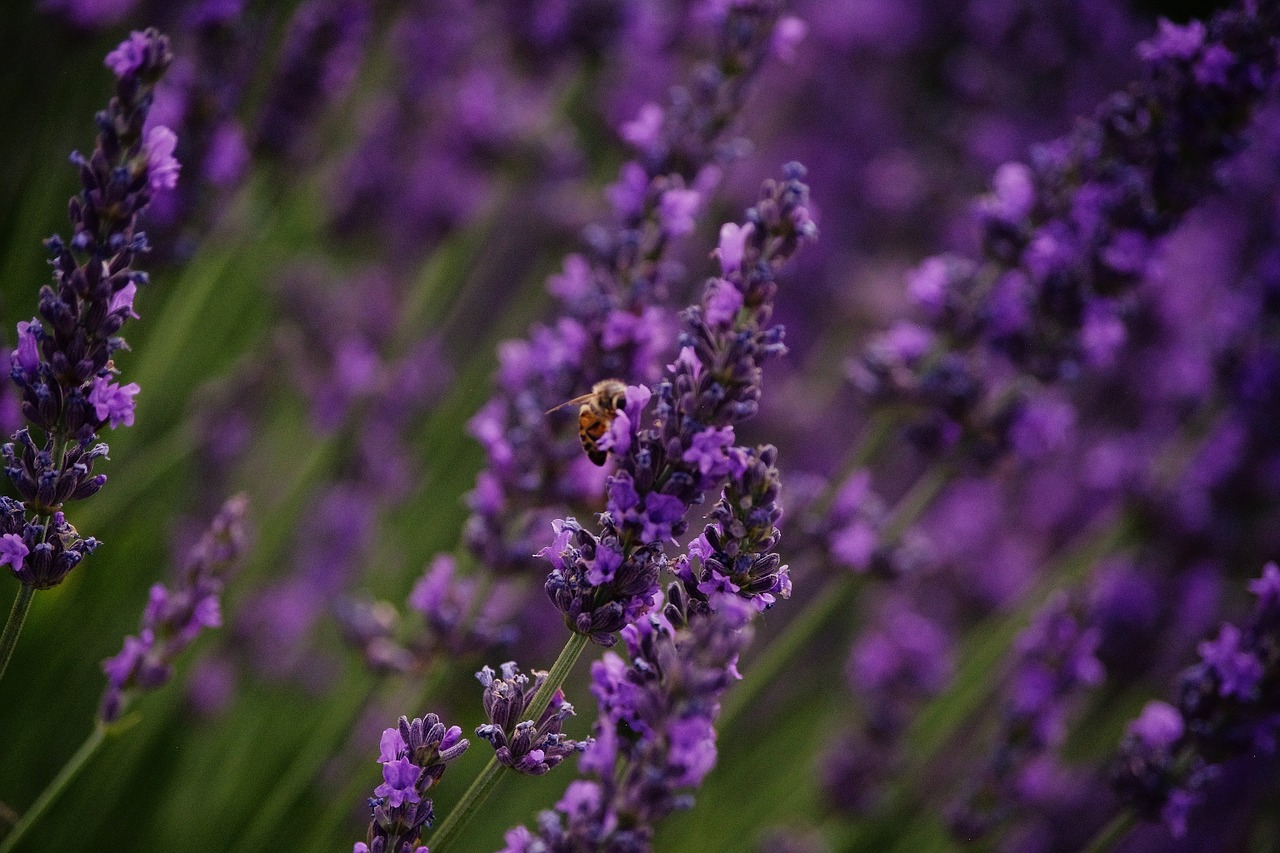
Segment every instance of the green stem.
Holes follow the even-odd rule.
[[[96,723],[91,734],[26,812],[21,817],[0,845],[0,853],[9,853],[16,845],[26,832],[61,794],[101,745],[107,733],[106,727]]]
[[[437,850],[444,850],[452,836],[457,834],[472,814],[478,810],[492,792],[501,778],[505,768],[495,756],[491,758],[454,808],[431,837],[431,848]]]
[[[35,589],[33,585],[22,582],[2,634],[0,634],[0,678],[2,678],[17,642],[18,637],[24,624],[34,596]]]
[[[1133,826],[1136,819],[1132,812],[1126,811],[1119,814],[1100,830],[1083,850],[1082,853],[1104,853],[1109,850],[1126,835]]]
[[[477,811],[494,789],[504,768],[494,756],[431,837],[431,848],[438,853],[447,849],[447,844]],[[528,709],[528,716],[535,721],[548,706],[552,696],[563,683],[589,641],[585,635],[573,633],[552,667],[546,681],[536,694],[533,702]]]
[[[588,643],[588,639],[585,635],[573,633],[550,670],[547,679],[537,693],[526,712],[526,718],[536,722],[549,705],[553,694],[562,685]]]

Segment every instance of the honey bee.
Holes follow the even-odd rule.
[[[547,411],[547,415],[569,406],[580,404],[578,423],[579,439],[589,459],[597,466],[603,465],[607,457],[606,451],[597,447],[597,442],[607,431],[618,413],[626,404],[626,385],[621,380],[610,378],[595,383],[589,393],[567,401]]]

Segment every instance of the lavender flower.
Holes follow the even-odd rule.
[[[501,678],[496,678],[493,670],[486,665],[476,676],[484,687],[483,704],[488,723],[478,727],[475,734],[491,743],[501,764],[528,775],[543,775],[569,755],[586,749],[591,740],[577,741],[566,737],[560,732],[563,721],[574,714],[573,706],[565,701],[563,691],[558,688],[538,721],[521,719],[548,677],[546,672],[535,671],[533,688],[528,688],[528,677],[521,673],[513,661],[501,665]]]
[[[381,738],[379,759],[383,769],[383,780],[369,800],[372,816],[365,842],[356,842],[353,853],[417,853],[427,848],[418,846],[423,831],[431,826],[434,819],[433,802],[425,796],[439,781],[449,763],[464,754],[470,742],[461,737],[461,729],[456,726],[446,728],[437,715],[430,713],[423,718],[400,717],[397,727],[385,729]]]
[[[992,193],[979,203],[984,256],[982,265],[958,256],[943,256],[919,268],[911,285],[932,330],[926,351],[886,347],[870,350],[853,369],[855,383],[871,393],[924,406],[927,412],[916,435],[926,446],[948,446],[964,435],[972,458],[987,462],[1007,448],[1008,433],[1036,383],[1074,378],[1093,356],[1088,349],[1123,317],[1127,299],[1158,241],[1213,187],[1217,164],[1238,148],[1254,103],[1274,76],[1277,62],[1270,35],[1277,11],[1268,6],[1218,13],[1207,26],[1196,23],[1185,30],[1165,22],[1158,36],[1140,51],[1148,66],[1146,79],[1110,99],[1070,136],[1036,150],[1030,165],[1010,163],[998,170]]]
[[[652,394],[645,387],[627,387],[627,402],[597,446],[609,452],[618,466],[607,482],[607,511],[599,516],[601,532],[594,535],[571,518],[558,521],[556,542],[541,552],[554,565],[544,588],[570,628],[605,646],[613,645],[615,633],[652,607],[666,541],[684,533],[688,508],[702,502],[706,491],[727,475],[751,486],[765,504],[761,517],[752,519],[751,535],[767,542],[772,536],[772,513],[768,469],[773,457],[765,451],[748,479],[749,453],[734,445],[733,425],[756,414],[764,361],[785,352],[781,327],[767,327],[777,286],[773,270],[789,258],[802,240],[812,239],[817,231],[809,217],[802,167],[792,163],[783,182],[766,181],[759,205],[748,212],[750,230],[740,267],[708,282],[701,304],[686,311],[681,353],[670,367],[673,376],[661,383],[652,427],[642,428],[640,417]],[[769,559],[745,568],[767,580],[751,577],[739,592],[752,597],[786,592],[785,576]]]
[[[165,260],[189,258],[201,236],[223,220],[231,204],[231,194],[241,183],[250,164],[249,134],[240,117],[252,84],[252,73],[262,66],[261,46],[255,36],[261,22],[245,6],[244,0],[194,0],[180,5],[171,33],[177,59],[155,95],[149,123],[171,127],[179,138],[176,153],[187,169],[187,178],[177,187],[158,193],[145,218],[150,233],[164,235]]]
[[[172,156],[174,134],[161,126],[143,132],[153,89],[172,59],[167,39],[154,30],[134,33],[106,57],[106,64],[117,76],[116,95],[97,119],[100,131],[92,156],[72,155],[84,189],[70,201],[69,212],[74,232],[69,244],[56,235],[47,240],[56,287],[42,287],[39,303],[40,318],[19,323],[11,375],[21,394],[22,413],[33,429],[21,428],[2,449],[8,475],[22,499],[0,498],[0,534],[6,543],[0,558],[22,582],[41,590],[54,586],[99,544],[94,538],[82,539],[61,513],[65,501],[87,499],[101,488],[107,477],[93,474],[93,463],[107,454],[107,445],[94,442],[100,429],[132,424],[137,383],[119,384],[111,356],[127,344],[117,333],[133,312],[136,289],[147,282],[147,275],[132,268],[134,257],[149,250],[145,234],[136,230],[137,218],[158,188],[172,185],[180,168]]]
[[[761,610],[771,607],[778,598],[790,598],[791,587],[788,567],[782,564],[776,548],[780,533],[776,526],[783,514],[778,502],[780,487],[779,473],[775,465],[777,450],[770,445],[748,451],[747,461],[738,476],[731,474],[720,499],[709,514],[711,522],[689,546],[689,557],[676,560],[675,572],[681,583],[668,589],[668,607],[684,616],[668,615],[673,621],[686,622],[691,609],[705,610],[710,596],[719,593],[738,594]],[[699,452],[700,461],[707,458]]]
[[[201,538],[188,554],[175,587],[171,589],[159,584],[152,585],[138,635],[126,637],[121,653],[104,661],[102,667],[107,676],[108,684],[100,703],[99,718],[104,724],[119,720],[127,704],[131,691],[155,690],[171,678],[173,661],[206,628],[219,627],[222,623],[220,599],[225,574],[244,552],[247,535],[246,518],[248,507],[248,497],[239,494],[226,502]]]
[[[733,595],[716,595],[708,609],[694,614],[687,625],[678,629],[663,616],[653,614],[623,629],[622,634],[631,659],[629,664],[611,651],[592,667],[593,691],[601,708],[594,741],[583,755],[581,767],[597,779],[574,781],[554,810],[541,813],[536,834],[523,826],[507,833],[504,853],[536,853],[580,850],[645,851],[651,849],[653,825],[672,811],[693,805],[688,789],[697,787],[716,762],[715,723],[722,693],[739,677],[736,667],[737,655],[751,638],[750,622],[756,611],[750,603]]]
[[[754,0],[714,9],[719,22],[715,61],[700,63],[690,85],[676,89],[670,107],[645,106],[639,118],[626,124],[625,135],[639,142],[639,158],[627,162],[609,191],[617,221],[614,226],[588,229],[591,254],[569,256],[562,273],[549,280],[548,287],[564,304],[564,316],[553,325],[535,327],[528,340],[508,342],[500,349],[499,392],[471,421],[471,432],[484,446],[490,462],[477,479],[466,534],[469,546],[486,565],[503,572],[532,567],[529,559],[548,519],[597,497],[603,484],[599,473],[584,461],[566,418],[548,419],[544,413],[604,377],[614,376],[628,383],[656,380],[658,359],[670,344],[668,315],[664,305],[672,270],[664,258],[673,237],[687,232],[719,172],[718,165],[742,148],[725,137],[745,97],[746,87],[764,59],[779,9],[777,2]]]
[[[1248,583],[1258,600],[1244,625],[1224,624],[1217,638],[1199,644],[1200,661],[1180,675],[1177,707],[1161,702],[1151,702],[1131,725],[1121,745],[1112,773],[1112,784],[1122,802],[1147,820],[1161,819],[1176,839],[1186,833],[1188,814],[1218,773],[1221,764],[1243,754],[1273,754],[1280,731],[1280,567],[1268,562],[1261,577]]]

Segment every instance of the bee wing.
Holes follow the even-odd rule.
[[[594,393],[588,393],[564,402],[548,410],[543,414],[549,414],[567,407],[584,403],[592,397]]]

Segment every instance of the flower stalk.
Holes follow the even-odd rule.
[[[456,837],[492,793],[503,774],[504,767],[495,755],[490,760],[448,815],[435,830],[431,838],[431,847],[437,851],[447,850],[449,842]],[[587,645],[589,639],[585,634],[571,633],[567,642],[549,671],[547,679],[539,689],[526,713],[533,719],[537,720],[549,705],[554,694],[561,687]]]
[[[0,679],[2,679],[17,642],[34,598],[35,586],[29,583],[21,583],[3,630],[0,634]]]

